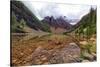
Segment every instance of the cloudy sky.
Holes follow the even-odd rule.
[[[49,16],[54,16],[54,18],[56,18],[60,16],[66,16],[67,18],[74,19],[80,19],[89,12],[89,11],[91,7],[90,5],[82,5],[68,4],[57,3],[43,2],[28,1],[23,1],[23,3],[37,16],[41,21],[44,17]],[[95,9],[95,6],[91,6],[94,7]]]

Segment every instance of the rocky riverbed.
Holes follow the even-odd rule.
[[[83,44],[81,41],[81,45],[83,45],[82,47],[78,46],[77,43],[76,43],[72,40],[74,39],[69,36],[63,35],[47,35],[49,36],[35,37],[31,38],[25,41],[22,41],[18,40],[19,38],[16,40],[16,37],[15,36],[11,36],[13,37],[12,44],[12,56],[11,54],[12,63],[10,63],[14,66],[33,65],[51,64],[55,64],[70,63],[85,62],[91,62],[96,61],[96,54],[95,52],[91,52],[89,53],[88,49],[89,49],[91,48],[86,48],[89,46],[84,46]]]

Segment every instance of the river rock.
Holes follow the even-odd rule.
[[[79,56],[80,58],[80,48],[74,43],[69,43],[69,45],[67,45],[64,47],[59,51],[59,50],[54,52],[52,55],[54,56],[52,58],[51,56],[50,63],[54,63],[54,64],[57,63],[66,63],[79,62],[80,61]],[[54,54],[56,55],[53,55]],[[51,61],[52,61],[53,62],[51,62]]]
[[[37,47],[35,51],[33,52],[32,56],[31,65],[35,65],[46,64],[54,64],[67,63],[80,62],[80,50],[79,46],[76,45],[78,44],[72,43],[68,43],[70,44],[66,44],[64,47],[60,48],[62,49],[56,48],[49,50],[44,49],[41,47]]]

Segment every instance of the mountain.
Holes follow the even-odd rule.
[[[55,19],[53,16],[49,17],[50,16],[46,16],[42,21],[43,22],[49,24],[50,26],[55,28],[55,29],[59,28],[63,29],[67,29],[65,30],[67,31],[72,28],[72,25],[68,22],[66,21],[68,20],[63,19],[65,18],[61,16]]]
[[[24,31],[24,27],[27,27],[31,29],[38,30],[36,31],[41,30],[46,32],[50,32],[50,30],[47,24],[43,24],[30,10],[20,1],[11,1],[11,31],[14,32],[22,32],[20,33],[24,32],[28,32],[25,30]]]
[[[96,33],[96,8],[95,11],[92,7],[90,11],[90,12],[82,17],[79,21],[79,19],[69,19],[67,20],[62,17],[60,17],[56,19],[55,19],[52,17],[45,17],[45,19],[43,19],[49,23],[49,25],[50,25],[56,28],[59,27],[59,28],[63,28],[64,30],[63,34],[64,33],[68,33],[79,30],[80,33],[84,32],[85,28],[86,29],[86,33],[89,32],[88,34],[91,35],[92,33]],[[77,24],[72,25],[71,22],[75,23]],[[51,23],[56,22],[53,24]],[[50,21],[51,21],[51,22],[50,23]],[[66,29],[66,30],[65,31],[65,29]]]
[[[88,23],[90,19],[91,14],[89,14],[94,12],[93,11],[92,9],[92,12],[91,12],[84,16],[83,17],[81,20],[77,19],[69,19],[65,16],[61,16],[57,18],[55,18],[52,16],[48,16],[44,17],[44,18],[43,20],[39,20],[34,14],[35,13],[33,13],[20,1],[10,1],[11,3],[10,8],[11,6],[11,14],[10,12],[11,16],[10,14],[11,18],[11,31],[15,33],[17,32],[20,33],[31,32],[35,30],[36,31],[52,32],[56,33],[71,32],[78,28],[82,25],[88,25]],[[73,23],[77,23],[73,25],[72,25]]]
[[[84,33],[85,36],[86,34],[87,38],[88,38],[92,36],[94,34],[96,34],[96,14],[97,10],[92,8],[91,8],[89,13],[82,18],[79,22],[78,24],[80,27],[78,27],[78,32],[77,30],[76,33]],[[77,27],[77,25],[75,26],[73,27]]]
[[[79,33],[85,33],[85,32],[90,35],[93,33],[96,33],[96,10],[97,12],[96,8],[95,10],[92,8],[91,8],[89,13],[83,16],[80,20],[79,22],[78,20],[78,23],[74,25],[73,26],[68,32],[72,32],[75,31]],[[87,31],[84,31],[85,30]],[[67,32],[66,31],[66,33],[67,33]]]

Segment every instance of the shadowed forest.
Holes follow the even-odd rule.
[[[35,13],[30,10],[23,2],[19,1],[12,1],[10,2],[11,12],[11,16],[10,14],[11,22],[11,66],[20,66],[35,65],[54,64],[73,63],[77,63],[92,62],[96,61],[96,23],[96,8],[94,9],[91,4],[90,7],[90,8],[88,13],[81,17],[81,19],[71,19],[65,16],[60,16],[56,18],[53,16],[46,16],[41,20],[37,17]],[[71,24],[71,22],[74,23],[76,24]]]

